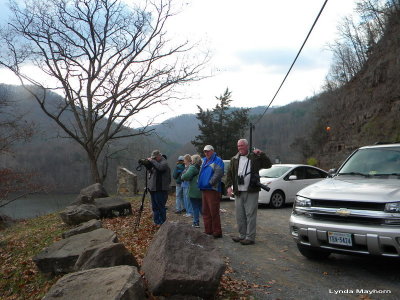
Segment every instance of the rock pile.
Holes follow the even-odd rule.
[[[79,195],[71,205],[66,207],[60,214],[60,216],[65,223],[69,225],[76,225],[93,219],[110,218],[118,216],[124,216],[132,214],[132,209],[130,203],[118,197],[109,197],[103,186],[100,183],[96,183],[81,190]]]
[[[98,218],[132,215],[130,203],[118,197],[109,197],[101,185],[96,184],[87,188],[83,189],[73,204],[59,214],[65,223],[78,226],[61,234],[63,239],[55,242],[36,255],[33,260],[41,272],[49,275],[66,274],[49,291],[43,299],[145,299],[145,279],[140,275],[138,262],[133,255],[123,244],[118,242],[115,232],[104,228]],[[225,268],[224,262],[218,253],[212,238],[186,224],[175,222],[165,222],[154,237],[150,245],[141,267],[141,271],[148,283],[148,289],[154,295],[184,299],[190,299],[209,298],[214,296]]]

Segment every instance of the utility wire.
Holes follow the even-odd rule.
[[[295,58],[289,69],[284,78],[278,89],[267,107],[263,113],[257,120],[254,124],[258,123],[265,114],[275,99],[280,90],[289,74],[294,65],[302,50],[308,39],[318,20],[328,0],[325,0],[325,1],[318,14],[302,45]]]

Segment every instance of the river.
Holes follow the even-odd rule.
[[[62,210],[64,208],[74,201],[78,194],[34,194],[32,195],[28,195],[25,197],[14,201],[4,207],[0,208],[0,214],[6,215],[14,219],[23,219],[32,218]]]

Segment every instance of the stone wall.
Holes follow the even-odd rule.
[[[137,175],[133,173],[127,169],[122,167],[118,167],[117,172],[117,195],[121,196],[130,197],[135,195],[138,193],[137,180]]]

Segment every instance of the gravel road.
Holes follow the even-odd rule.
[[[291,206],[281,209],[272,209],[265,207],[260,207],[258,212],[256,245],[244,246],[231,240],[231,236],[237,235],[234,213],[234,201],[222,201],[221,206],[221,218],[224,238],[215,240],[222,254],[229,262],[234,272],[229,275],[236,280],[245,281],[249,284],[249,290],[255,299],[366,299],[400,299],[400,260],[394,259],[352,256],[332,254],[328,259],[318,261],[308,260],[299,253],[296,246],[289,233],[288,222],[291,211]],[[186,218],[179,215],[179,219]]]

